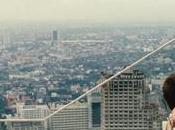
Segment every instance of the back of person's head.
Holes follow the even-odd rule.
[[[163,95],[165,99],[167,101],[167,105],[168,104],[170,109],[173,110],[175,107],[175,74],[173,74],[169,76],[165,81],[163,87]]]

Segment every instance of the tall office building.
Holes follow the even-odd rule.
[[[54,45],[58,44],[59,40],[58,35],[58,33],[55,29],[52,33],[52,45]]]
[[[52,37],[54,41],[57,41],[58,39],[58,33],[55,29],[53,32],[53,37]]]
[[[147,102],[146,104],[145,95],[146,88],[145,85],[145,75],[141,72],[137,70],[128,70],[130,71],[126,72],[115,78],[102,87],[102,130],[149,130],[153,128],[152,120],[154,119],[151,114],[155,112]],[[104,78],[108,78],[107,74],[106,76],[105,74]]]

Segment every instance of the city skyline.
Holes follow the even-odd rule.
[[[66,27],[60,28],[54,27],[50,24],[49,28],[44,27],[32,28],[26,25],[22,27],[21,23],[18,28],[0,30],[1,57],[0,68],[0,92],[1,96],[0,101],[0,124],[3,130],[34,130],[46,130],[50,129],[57,130],[72,130],[74,127],[77,130],[100,130],[101,126],[105,126],[104,122],[108,119],[103,117],[104,111],[107,117],[111,116],[110,120],[118,117],[115,107],[119,107],[119,113],[124,109],[134,106],[132,110],[139,112],[135,117],[147,118],[146,114],[156,115],[156,117],[148,117],[150,122],[147,122],[151,128],[153,123],[155,128],[160,128],[155,130],[161,129],[161,121],[166,119],[167,111],[163,108],[165,104],[162,104],[162,88],[164,80],[169,74],[174,72],[175,68],[174,55],[175,55],[173,42],[175,41],[174,35],[175,31],[175,27],[169,26],[159,27],[161,26],[127,27],[120,28],[100,27],[90,27],[72,26],[73,28]],[[93,93],[97,89],[111,84],[118,75],[121,79],[130,68],[137,69],[144,73],[146,77],[146,85],[135,85],[139,88],[145,86],[145,98],[156,106],[151,105],[152,108],[158,107],[161,111],[163,115],[157,116],[159,114],[157,110],[153,111],[146,111],[143,113],[136,109],[141,109],[145,110],[149,106],[142,107],[138,107],[138,98],[141,99],[142,95],[137,93],[139,89],[134,89],[134,84],[130,83],[131,78],[123,78],[127,82],[122,81],[122,86],[113,85],[109,92],[108,98],[103,94],[106,100],[101,100],[99,91]],[[112,128],[122,124],[121,120],[118,122],[111,122],[107,124]],[[140,119],[135,122],[130,122],[131,124],[126,123],[130,127],[139,127]],[[127,109],[126,113],[124,112],[121,119],[126,119],[125,116],[131,118],[135,116],[129,114],[125,114],[131,111]],[[107,99],[110,103],[103,106]],[[132,80],[140,78],[136,75]],[[103,80],[102,76],[107,77],[107,80]],[[125,103],[121,109],[121,103]],[[141,127],[144,126],[144,119]],[[117,93],[122,91],[124,92],[120,94]],[[74,109],[74,105],[78,106]],[[105,109],[106,105],[109,109]],[[125,125],[124,120],[122,126]],[[119,100],[116,100],[117,95]],[[132,96],[134,100],[131,101]],[[149,118],[154,118],[153,120]]]

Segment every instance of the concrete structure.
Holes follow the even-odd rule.
[[[37,119],[42,119],[48,115],[61,107],[63,105],[58,105],[55,107],[51,107],[50,109],[45,105],[26,105],[28,106],[22,105],[18,105],[17,108],[17,118],[20,119],[36,119],[36,121],[26,122],[21,120],[21,123],[20,121],[18,122],[14,120],[14,122],[10,121],[11,122],[7,122],[7,130],[88,130],[88,105],[87,104],[79,103],[80,102],[76,103],[62,111],[54,115],[53,117],[46,121],[38,120],[37,122]]]
[[[8,122],[7,125],[7,130],[46,130],[48,127],[43,124],[45,123],[41,121],[37,121],[37,119],[42,119],[50,113],[49,108],[45,105],[29,105],[19,104],[21,105],[17,105],[17,115],[14,119],[14,122]],[[15,118],[22,119],[36,119],[36,121],[30,122],[26,122],[20,121],[22,122],[15,120]]]
[[[149,130],[153,128],[153,122],[152,113],[149,111],[153,109],[152,108],[147,102],[146,104],[145,95],[146,88],[145,85],[145,77],[143,73],[137,70],[128,70],[128,71],[118,76],[112,80],[102,87],[102,130]],[[105,75],[104,78],[109,78],[108,75]]]
[[[30,119],[38,119],[46,117],[48,114],[49,116],[50,111],[49,113],[49,109],[47,105],[20,105],[18,106],[17,107],[17,114],[19,118]]]
[[[71,106],[70,106],[63,110],[51,117],[51,118],[48,123],[49,125],[50,130],[88,130],[88,106],[89,105],[80,103],[76,103]],[[61,107],[60,105],[59,107]]]
[[[34,123],[28,122],[9,122],[7,125],[7,130],[46,130],[44,127],[43,123],[39,122],[32,122]]]

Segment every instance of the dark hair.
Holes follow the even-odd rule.
[[[168,104],[170,109],[173,110],[175,107],[175,74],[171,74],[168,78],[167,77],[163,85],[163,94],[164,98],[167,102],[167,104]]]

